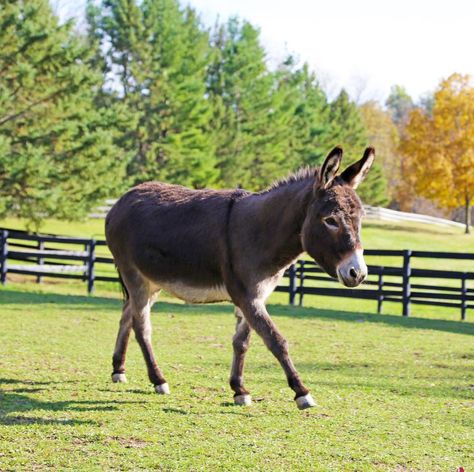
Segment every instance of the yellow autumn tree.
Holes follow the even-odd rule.
[[[399,169],[398,147],[400,139],[398,130],[391,117],[390,113],[382,108],[376,101],[368,101],[361,105],[359,109],[367,135],[367,139],[370,144],[375,147],[377,154],[377,161],[381,164],[384,175],[388,183],[388,189],[391,197],[394,198],[394,190],[398,183],[400,174]]]
[[[453,208],[464,206],[465,214],[466,233],[470,233],[470,212],[474,191],[474,88],[470,75],[453,74],[441,83],[434,96],[432,112],[415,108],[411,113],[399,147],[403,155],[401,172],[405,183],[415,188],[418,194],[436,202],[442,207]]]

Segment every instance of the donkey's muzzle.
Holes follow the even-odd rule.
[[[368,271],[367,266],[363,257],[363,249],[357,249],[340,262],[336,270],[339,281],[344,285],[348,287],[356,287],[366,279]]]

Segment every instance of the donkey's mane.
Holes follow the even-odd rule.
[[[306,166],[294,172],[283,178],[279,179],[275,181],[267,188],[259,193],[264,193],[269,192],[288,185],[294,183],[303,181],[309,179],[309,178],[314,179],[318,173],[319,167]]]

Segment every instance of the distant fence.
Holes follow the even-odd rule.
[[[289,293],[289,303],[303,305],[305,295],[316,295],[373,300],[377,302],[377,312],[381,314],[383,302],[396,302],[402,304],[402,314],[409,317],[412,304],[459,308],[461,313],[461,319],[466,320],[466,310],[474,308],[474,289],[467,286],[474,281],[474,272],[413,268],[413,262],[417,259],[435,259],[439,261],[466,260],[474,260],[474,253],[464,253],[396,250],[365,250],[365,255],[381,258],[400,258],[401,265],[369,265],[369,276],[367,281],[358,289],[351,289],[334,286],[337,281],[329,277],[313,261],[299,260],[285,272],[287,283],[277,287],[276,291]],[[106,244],[104,240],[89,239],[51,235],[39,235],[11,229],[0,229],[0,280],[3,285],[7,282],[7,274],[18,274],[34,276],[38,284],[45,277],[76,279],[86,282],[88,293],[92,293],[96,281],[117,282],[118,279],[113,267],[113,260],[106,251]],[[434,284],[425,283],[427,280],[436,282]]]
[[[89,214],[90,219],[91,218],[100,219],[104,219],[112,207],[117,201],[117,199],[109,199],[105,200],[103,205],[97,207],[93,213]]]
[[[464,223],[457,222],[450,220],[421,214],[411,213],[398,211],[380,207],[374,207],[366,205],[365,208],[367,217],[377,219],[396,221],[410,221],[446,226],[452,226],[462,228],[466,227]]]
[[[419,214],[398,211],[380,207],[376,207],[365,205],[364,207],[366,211],[367,218],[395,221],[409,221],[445,226],[449,226],[461,228],[465,227],[464,223],[461,223],[446,219]],[[117,200],[115,199],[106,199],[103,205],[96,208],[95,212],[90,214],[89,217],[94,218],[104,218],[110,209]]]

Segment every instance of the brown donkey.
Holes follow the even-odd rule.
[[[374,149],[368,148],[361,159],[336,177],[342,157],[342,149],[337,147],[328,156],[320,169],[305,169],[257,194],[241,190],[191,190],[178,185],[150,182],[136,186],[121,197],[108,214],[106,220],[106,238],[127,293],[113,357],[113,382],[125,382],[125,359],[128,340],[132,326],[147,364],[149,378],[158,394],[169,394],[169,387],[155,360],[151,343],[150,309],[161,289],[187,302],[196,303],[231,301],[236,307],[237,326],[233,341],[234,352],[230,380],[236,405],[251,404],[251,398],[243,382],[244,357],[248,348],[251,330],[255,330],[280,363],[295,394],[296,405],[301,409],[316,405],[301,380],[288,353],[288,344],[267,312],[265,302],[280,280],[286,268],[305,250],[325,271],[350,288],[358,285],[368,276],[360,239],[360,231],[363,208],[354,190],[366,175],[374,159]]]

